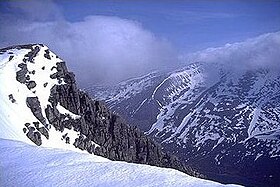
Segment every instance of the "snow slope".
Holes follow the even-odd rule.
[[[97,156],[83,153],[79,153],[68,150],[38,147],[15,141],[0,139],[0,145],[1,149],[0,158],[0,186],[58,186],[98,186],[107,187],[120,186],[124,187],[139,186],[147,187],[154,186],[163,187],[174,186],[178,187],[182,186],[195,187],[214,187],[227,186],[232,187],[238,185],[223,185],[218,183],[192,177],[176,170],[143,165],[134,164],[122,162],[110,161],[104,158]]]
[[[27,97],[37,97],[40,103],[43,117],[46,119],[46,113],[44,112],[48,105],[52,105],[49,101],[51,88],[55,85],[65,84],[64,80],[54,79],[50,76],[58,72],[58,63],[64,62],[60,58],[48,49],[48,47],[41,44],[31,46],[33,49],[14,47],[8,48],[0,52],[0,122],[0,137],[2,138],[22,141],[30,144],[34,144],[23,132],[24,125],[29,123],[31,128],[36,122],[39,123],[39,127],[34,130],[37,132],[38,128],[46,128],[49,135],[49,139],[42,135],[42,146],[70,149],[78,151],[73,145],[75,138],[79,137],[78,132],[68,128],[64,133],[57,131],[53,128],[51,128],[51,124],[46,120],[45,124],[36,118],[28,106],[27,101]],[[28,75],[29,79],[26,83],[22,83],[17,80],[17,74],[23,66],[27,68],[26,78]],[[79,116],[72,113],[58,104],[57,109],[61,114],[66,114],[73,119],[79,118]],[[70,144],[66,144],[62,137],[66,132],[70,137]],[[26,86],[31,82],[35,82],[35,87],[30,87]]]

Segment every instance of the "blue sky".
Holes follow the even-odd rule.
[[[250,51],[250,55],[254,54],[272,56],[270,60],[274,66],[278,66],[278,56],[261,52],[268,48],[272,52],[279,50],[280,32],[280,1],[264,0],[222,0],[210,1],[188,0],[184,1],[174,0],[136,0],[118,1],[108,0],[104,1],[84,0],[36,0],[16,1],[1,0],[0,5],[0,47],[11,45],[30,43],[43,43],[47,45],[67,62],[69,68],[75,72],[80,83],[88,82],[103,83],[114,83],[128,78],[145,74],[153,70],[178,66],[181,62],[182,56],[193,56],[182,63],[200,60],[207,61],[208,57],[212,62],[222,58],[229,63],[224,54],[228,54],[232,58],[238,56],[238,61],[248,61],[249,57],[243,51]],[[248,45],[241,43],[254,37],[256,41],[249,41]],[[258,60],[253,60],[253,63],[264,64]],[[216,50],[206,50],[209,48],[219,48]],[[223,56],[218,58],[217,54]],[[241,44],[234,44],[240,41]]]
[[[81,4],[74,1],[56,1],[66,17],[70,21],[76,21],[81,20],[85,17],[93,14],[98,15],[115,16],[140,22],[144,27],[159,36],[165,38],[170,41],[180,50],[194,51],[203,48],[219,46],[225,44],[244,40],[248,38],[255,37],[261,34],[269,32],[274,32],[280,30],[280,1],[272,1],[268,0],[264,1],[245,1],[232,0],[214,1],[189,1],[167,0],[159,1],[153,0],[147,1],[85,1]]]
[[[63,15],[65,19],[71,22],[81,21],[87,16],[92,15],[115,16],[122,18],[136,21],[142,24],[144,28],[151,31],[158,36],[169,40],[179,51],[194,51],[210,47],[216,47],[228,43],[242,41],[248,38],[255,37],[261,34],[271,32],[275,32],[280,30],[280,1],[266,0],[219,0],[215,1],[185,0],[164,0],[160,1],[156,0],[114,1],[110,0],[103,1],[85,0],[78,1],[74,0],[53,0]],[[0,11],[6,11],[17,15],[16,9],[7,7],[8,1],[1,1]]]

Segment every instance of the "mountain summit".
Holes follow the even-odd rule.
[[[108,110],[104,104],[97,100],[93,100],[84,92],[78,89],[75,81],[73,73],[68,71],[65,62],[52,52],[45,45],[39,44],[33,44],[29,45],[22,45],[5,48],[0,50],[0,77],[1,83],[0,92],[1,98],[0,103],[1,107],[0,112],[1,123],[0,128],[0,138],[17,140],[41,146],[85,151],[91,153],[115,160],[146,164],[157,166],[173,168],[185,172],[194,176],[201,176],[196,172],[183,164],[175,157],[163,151],[161,147],[135,127],[131,127],[119,116]]]

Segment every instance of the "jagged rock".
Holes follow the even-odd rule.
[[[72,127],[72,122],[70,121],[72,121],[70,117],[68,120],[66,120],[62,121],[62,125],[64,128],[71,129]]]
[[[51,52],[49,50],[45,50],[45,52],[44,57],[50,60],[51,60],[51,58],[49,54]]]
[[[40,50],[39,46],[35,46],[35,48],[31,47],[32,50],[27,54],[24,56],[27,57],[29,62],[34,63],[33,58],[34,60],[34,58]]]
[[[25,123],[25,126],[28,127],[30,126],[30,123]]]
[[[78,92],[77,92],[78,90],[75,84],[66,84],[63,86],[55,85],[55,86],[51,88],[51,95],[49,99],[49,101],[53,103],[53,105],[55,105],[59,102],[64,108],[66,108],[73,113],[77,114],[81,112],[79,112],[80,106],[80,100]]]
[[[64,77],[64,81],[69,84],[71,84],[75,83],[75,77],[74,73],[70,72],[71,73],[67,73]]]
[[[64,81],[68,84],[58,85],[54,86],[51,90],[51,96],[49,100],[54,107],[59,102],[64,107],[70,111],[81,116],[78,123],[61,120],[60,127],[67,125],[68,126],[72,125],[75,130],[79,131],[83,135],[75,139],[74,146],[94,154],[106,157],[112,160],[121,160],[131,162],[147,164],[158,166],[175,168],[189,174],[198,176],[198,174],[189,168],[185,167],[176,157],[173,157],[163,152],[162,148],[136,128],[129,127],[123,119],[119,116],[110,112],[102,102],[92,100],[87,94],[77,89],[73,78],[66,78],[72,81]],[[46,110],[47,118],[51,121],[57,118],[53,114],[53,110],[49,105]],[[61,70],[65,74],[56,74],[62,77],[66,77],[70,75],[67,71]],[[101,147],[94,147],[91,142],[93,141]],[[87,138],[83,138],[84,135]]]
[[[27,84],[27,86],[29,90],[36,87],[36,82],[34,81],[29,81]]]
[[[59,76],[57,72],[55,73],[50,75],[50,78],[54,79],[59,78]]]
[[[49,105],[48,104],[45,110],[46,116],[49,122],[52,123],[55,121],[56,117],[54,114],[53,108]]]
[[[74,144],[74,146],[81,149],[81,150],[85,150],[85,143],[83,137],[84,136],[79,136],[79,138],[76,138]]]
[[[63,139],[65,139],[67,137],[68,133],[67,133],[63,135],[62,138]]]
[[[55,74],[50,75],[50,78],[55,79],[64,78],[64,75],[65,77],[67,70],[67,66],[66,68],[65,62],[58,62],[56,63],[57,67],[53,67],[57,69],[57,72],[53,73]]]
[[[33,127],[29,127],[28,130],[29,130],[27,134],[26,135],[29,139],[37,145],[40,146],[42,144],[41,135],[39,132],[34,132],[35,128]]]
[[[68,137],[66,137],[66,143],[69,144],[70,144],[70,138]]]
[[[54,108],[49,105],[47,105],[47,108],[45,110],[46,116],[49,122],[52,124],[56,121],[59,120],[59,115],[58,110],[56,113],[54,109]]]
[[[10,95],[8,96],[10,101],[13,103],[17,102],[16,101],[13,96],[12,94],[8,94]]]
[[[20,69],[20,70],[16,72],[16,80],[21,83],[25,83],[26,81],[26,75],[28,71],[27,69],[27,65],[23,63],[22,63],[17,66],[22,69]]]
[[[49,139],[49,134],[45,127],[41,127],[36,129],[38,130],[38,131],[48,139]]]
[[[38,99],[38,97],[27,97],[26,102],[27,105],[31,110],[34,116],[44,125],[46,125],[46,122],[44,117],[43,117],[41,108],[40,103]]]
[[[34,125],[37,130],[39,128],[39,124],[41,123],[38,122],[33,122]]]

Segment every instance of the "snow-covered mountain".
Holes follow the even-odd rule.
[[[113,161],[111,161],[102,157],[83,153],[79,153],[63,149],[47,148],[38,147],[21,142],[0,139],[0,145],[1,149],[0,158],[0,186],[18,186],[57,186],[64,187],[73,186],[81,187],[94,186],[111,187],[115,186],[128,187],[134,186],[141,187],[145,187],[149,186],[154,187],[174,187],[172,186],[181,187],[185,186],[194,187],[219,187],[224,186],[233,187],[238,185],[223,185],[216,182],[195,178],[173,169],[161,168],[152,166]]]
[[[0,52],[0,79],[1,83],[0,92],[1,97],[0,100],[0,116],[1,120],[0,133],[1,138],[23,141],[29,143],[34,143],[38,145],[46,145],[52,147],[61,148],[74,149],[73,145],[75,138],[79,137],[79,133],[72,128],[66,128],[62,131],[58,131],[53,127],[48,119],[46,109],[50,108],[52,104],[49,100],[51,93],[51,89],[56,85],[65,85],[66,83],[64,79],[55,77],[64,63],[60,58],[50,51],[46,46],[40,45],[27,45],[25,46],[19,46],[3,49]],[[80,116],[72,113],[59,103],[55,106],[57,114],[67,120],[67,118],[75,120],[80,118]],[[65,140],[61,140],[62,136],[67,133],[69,137],[69,144],[65,144]]]
[[[65,62],[52,52],[45,45],[39,44],[24,45],[14,46],[0,50],[0,138],[20,141],[25,143],[49,148],[47,149],[40,149],[23,144],[11,143],[1,140],[0,182],[4,181],[4,184],[17,184],[12,181],[16,176],[20,177],[15,181],[20,185],[26,184],[29,180],[33,183],[38,172],[41,176],[43,164],[48,163],[46,170],[46,178],[36,179],[43,182],[52,181],[49,171],[54,171],[56,163],[67,162],[71,165],[72,154],[75,159],[71,172],[75,171],[75,167],[81,171],[77,157],[83,154],[76,155],[66,151],[61,154],[61,150],[54,154],[55,149],[50,148],[57,148],[93,154],[114,160],[145,164],[176,169],[193,176],[205,177],[199,173],[173,155],[163,150],[161,146],[142,132],[138,128],[130,126],[118,115],[111,111],[100,101],[91,99],[88,94],[78,89],[75,81],[74,74],[68,71]],[[118,173],[117,166],[125,169],[132,178],[132,171],[138,172],[138,166],[133,165],[128,169],[129,164],[114,164],[110,163],[99,166],[107,169],[104,174],[112,167],[112,173]],[[146,170],[163,172],[162,177],[159,173],[159,178],[164,177],[166,173],[174,170],[148,169],[139,165],[139,172]],[[18,169],[18,163],[23,172],[35,172],[34,176],[24,176]],[[97,172],[98,166],[95,162],[90,168]],[[63,158],[53,159],[58,156],[69,157],[66,162]],[[66,170],[61,175],[65,177],[69,177]],[[80,158],[84,165],[89,163]],[[20,149],[20,153],[14,155]],[[63,167],[58,169],[68,169]],[[128,181],[127,185],[132,183]]]
[[[224,65],[216,63],[205,63],[199,62],[173,72],[154,72],[145,76],[125,81],[113,87],[94,86],[86,89],[95,97],[106,102],[110,108],[125,117],[128,122],[138,127],[162,144],[165,149],[173,153],[205,175],[218,181],[227,182],[237,181],[243,184],[261,186],[272,186],[280,183],[280,73],[270,69],[240,70],[232,70]]]

